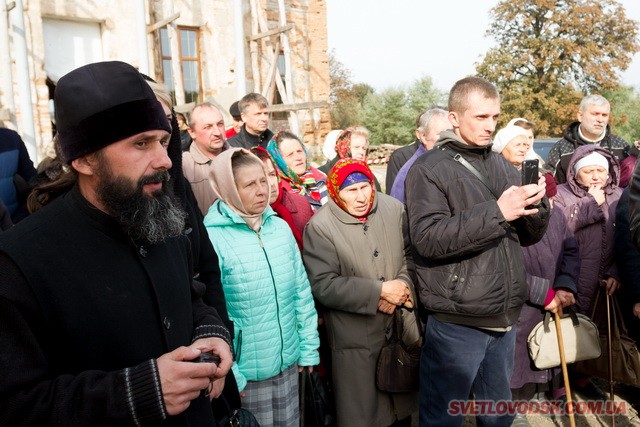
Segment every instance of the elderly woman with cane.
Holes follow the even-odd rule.
[[[570,161],[567,173],[567,182],[559,186],[555,206],[563,212],[569,227],[576,237],[579,249],[581,262],[578,282],[576,303],[577,311],[590,316],[595,297],[600,287],[604,287],[608,295],[613,295],[620,286],[619,276],[614,254],[615,212],[622,190],[618,187],[619,177],[619,164],[611,152],[596,145],[585,145],[577,148]],[[586,376],[575,375],[574,388],[590,399],[606,400],[606,395]]]

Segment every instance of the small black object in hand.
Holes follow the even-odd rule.
[[[220,364],[220,357],[216,355],[209,353],[201,353],[199,357],[196,358],[191,360],[191,362],[200,363],[214,363],[218,365]]]

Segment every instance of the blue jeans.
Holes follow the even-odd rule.
[[[462,411],[455,412],[455,404],[459,408],[469,400],[472,387],[477,401],[511,401],[510,381],[514,363],[515,327],[508,332],[493,332],[455,324],[441,322],[430,316],[427,322],[420,366],[420,409],[419,418],[421,427],[444,426],[449,427],[462,425],[463,419]],[[500,415],[477,415],[476,420],[477,426],[510,426],[515,416],[508,414]],[[454,409],[453,414],[449,413],[450,408]]]

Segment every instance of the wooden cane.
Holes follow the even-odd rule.
[[[613,366],[612,343],[611,314],[611,305],[610,303],[611,297],[605,290],[606,296],[607,318],[607,334],[608,352],[609,386],[609,396],[613,408],[614,396],[614,381]],[[616,427],[615,426],[615,414],[612,413],[612,426]]]
[[[569,415],[570,427],[575,427],[574,410],[572,403],[572,399],[570,387],[569,378],[565,355],[564,348],[560,316],[558,312],[554,313],[554,317],[557,335],[559,352],[560,356],[561,365],[566,393],[567,403],[566,401],[565,409],[568,415]]]

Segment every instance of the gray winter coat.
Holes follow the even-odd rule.
[[[304,260],[315,298],[326,307],[325,317],[332,356],[332,365],[338,426],[388,427],[397,419],[405,418],[417,409],[417,393],[389,394],[378,391],[375,384],[376,363],[381,348],[385,341],[385,331],[393,317],[377,310],[383,280],[400,279],[412,287],[412,282],[408,270],[409,246],[403,237],[403,205],[388,195],[377,193],[367,220],[363,223],[343,210],[331,200],[314,215],[306,227],[304,235]]]

